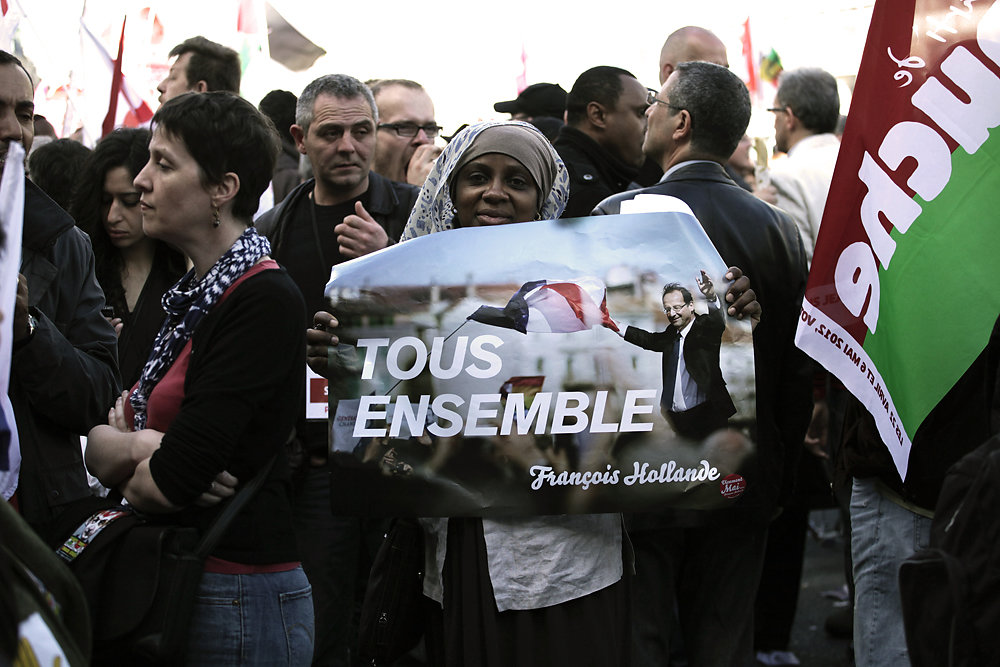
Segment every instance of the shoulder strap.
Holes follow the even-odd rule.
[[[199,558],[204,559],[212,553],[232,521],[260,489],[271,471],[279,454],[276,453],[234,497],[216,519],[211,524],[200,541],[196,550],[196,554]]]

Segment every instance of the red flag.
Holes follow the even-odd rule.
[[[113,67],[109,106],[108,112],[102,124],[102,136],[109,134],[114,128],[115,121],[117,114],[117,107],[122,85],[123,74],[122,71],[122,65],[125,30],[125,18],[123,20],[117,55],[117,57],[113,62]]]
[[[6,15],[6,14],[8,10],[8,4],[7,0],[0,0],[0,12],[2,12],[2,15]]]
[[[150,44],[158,44],[162,43],[164,32],[163,26],[157,14],[149,7],[145,7],[140,11],[140,16],[143,20],[148,22],[152,19],[150,27]]]
[[[757,96],[759,92],[757,69],[757,64],[752,45],[750,27],[750,21],[749,16],[743,24],[742,47],[742,52],[746,62],[748,82],[747,83],[748,90],[752,96]]]
[[[102,136],[118,126],[134,127],[151,120],[153,112],[141,95],[131,88],[122,70],[124,32],[125,26],[124,21],[119,47],[118,56],[115,61],[81,19],[81,30],[92,49],[84,49],[83,57],[86,63],[91,57],[96,70],[99,65],[105,66],[111,75],[110,98],[108,111],[102,123],[101,132]],[[120,101],[127,105],[127,111],[119,118]],[[96,109],[91,117],[96,120]],[[89,132],[91,126],[87,125]]]

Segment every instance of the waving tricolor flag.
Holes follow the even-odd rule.
[[[522,333],[533,332],[567,333],[586,330],[599,325],[617,332],[618,328],[611,319],[606,305],[606,288],[602,280],[590,277],[563,281],[538,280],[526,283],[511,297],[507,305],[502,308],[483,306],[467,318],[486,324],[516,330]]]

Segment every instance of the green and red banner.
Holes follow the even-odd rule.
[[[826,366],[871,412],[904,480],[912,437],[924,419],[982,351],[1000,311],[1000,292],[992,288],[991,279],[1000,257],[1000,25],[1000,3],[982,0],[877,0],[836,169],[816,247],[796,340],[799,347]]]

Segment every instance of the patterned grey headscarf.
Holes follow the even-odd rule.
[[[423,186],[401,237],[400,241],[456,227],[455,209],[450,192],[450,181],[467,162],[483,154],[497,152],[513,157],[523,164],[535,179],[540,191],[539,219],[556,219],[564,211],[569,193],[569,176],[564,164],[549,141],[532,125],[519,121],[488,121],[468,126],[455,136],[437,159],[433,168]],[[498,128],[489,132],[480,140],[481,135],[492,128]]]

